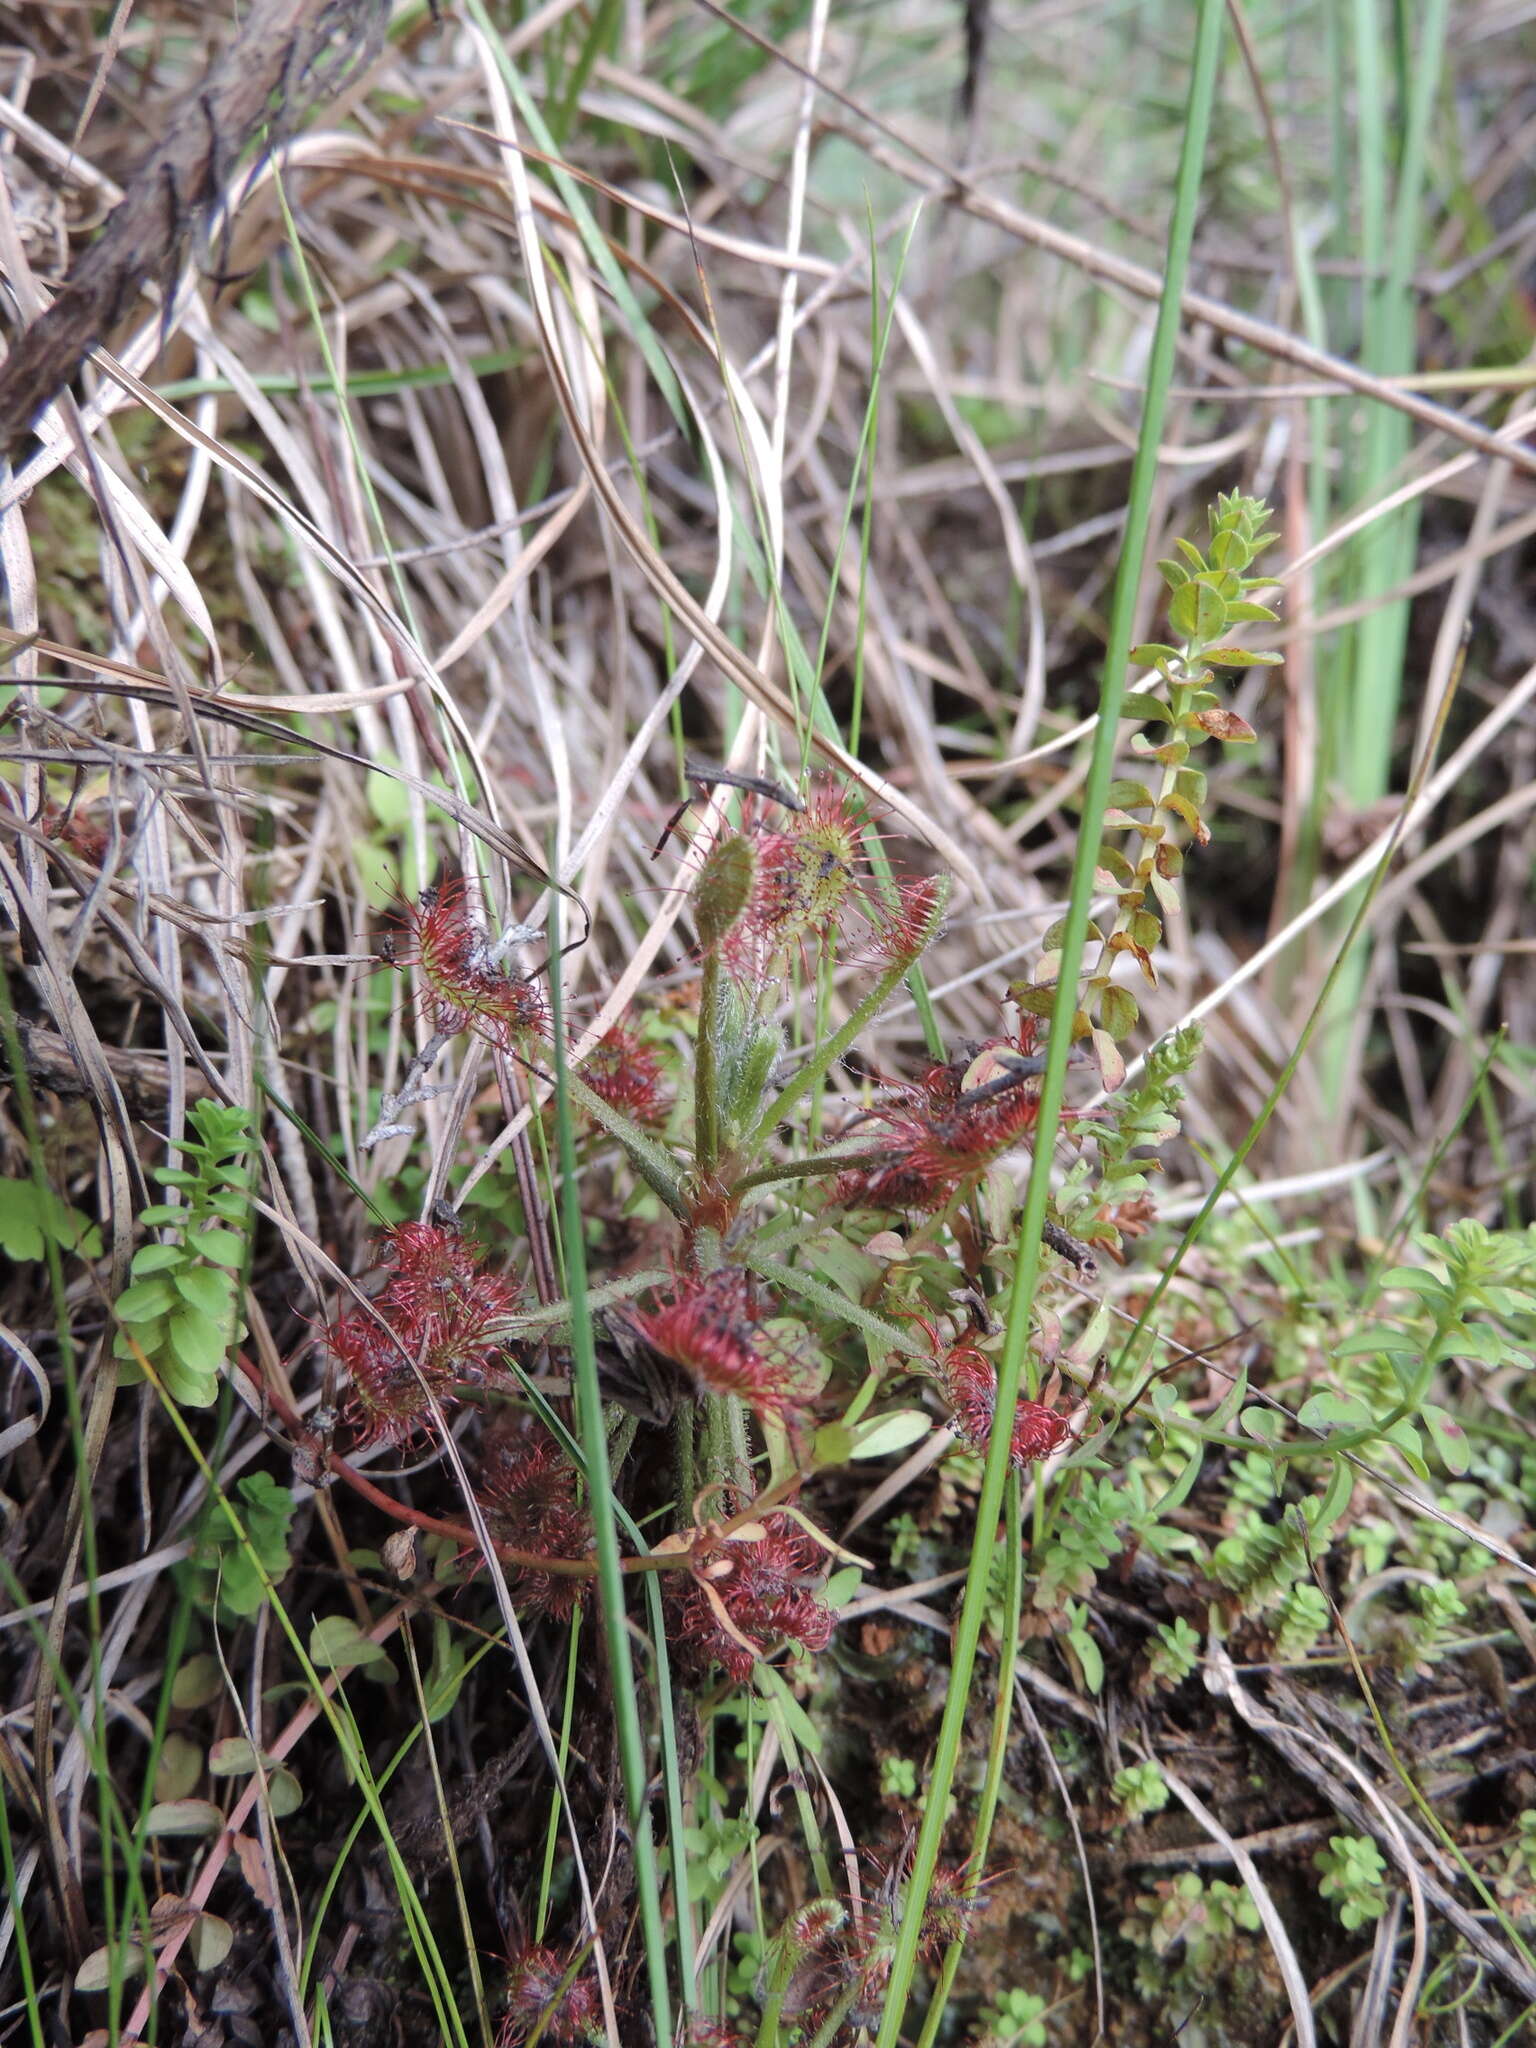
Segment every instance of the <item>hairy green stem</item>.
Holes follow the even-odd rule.
[[[557,1072],[563,1075],[567,1096],[621,1143],[639,1174],[674,1214],[685,1221],[688,1213],[680,1175],[667,1151],[619,1110],[615,1109],[568,1065],[563,1044],[557,1048]]]
[[[869,1151],[862,1149],[851,1149],[796,1161],[772,1163],[752,1171],[735,1182],[730,1191],[733,1198],[780,1181],[830,1175],[869,1160]]]
[[[718,1056],[724,1021],[724,994],[718,948],[710,947],[703,956],[695,1074],[695,1163],[701,1179],[713,1175],[719,1159],[719,1111]]]
[[[807,2044],[807,2048],[830,2048],[857,2000],[863,1988],[857,1978],[840,1997],[811,2041]]]

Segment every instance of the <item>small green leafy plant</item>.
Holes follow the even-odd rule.
[[[1330,1613],[1326,1597],[1315,1584],[1302,1580],[1292,1587],[1283,1598],[1275,1629],[1274,1654],[1276,1661],[1283,1664],[1303,1663],[1329,1625]]]
[[[1376,1844],[1368,1838],[1341,1834],[1331,1837],[1327,1848],[1317,1852],[1313,1860],[1321,1874],[1320,1893],[1333,1902],[1340,1922],[1351,1932],[1380,1917],[1387,1907],[1386,1864]]]
[[[1443,1404],[1430,1398],[1448,1368],[1460,1365],[1495,1369],[1519,1362],[1530,1368],[1532,1356],[1516,1331],[1536,1315],[1536,1261],[1529,1233],[1496,1232],[1465,1217],[1440,1236],[1422,1233],[1413,1240],[1425,1263],[1395,1266],[1381,1275],[1375,1300],[1337,1348],[1341,1363],[1356,1362],[1352,1384],[1347,1371],[1344,1388],[1318,1392],[1302,1408],[1298,1419],[1306,1427],[1327,1432],[1333,1453],[1373,1441],[1397,1453],[1417,1479],[1430,1477],[1426,1438],[1439,1464],[1456,1476],[1467,1470],[1468,1452],[1463,1427]],[[1382,1296],[1407,1296],[1403,1306],[1384,1306]]]
[[[159,1240],[140,1247],[133,1257],[130,1283],[113,1305],[119,1329],[113,1346],[124,1384],[143,1376],[147,1364],[171,1398],[187,1407],[207,1407],[215,1401],[228,1348],[246,1334],[238,1314],[240,1272],[246,1260],[251,1212],[247,1158],[254,1141],[246,1109],[204,1101],[192,1106],[182,1150],[187,1166],[153,1170],[158,1183],[181,1194],[182,1202],[151,1205],[140,1214],[143,1225],[165,1231]]]
[[[1251,1968],[1251,1938],[1261,1926],[1258,1910],[1245,1888],[1216,1879],[1208,1883],[1193,1871],[1157,1883],[1150,1892],[1140,1896],[1120,1931],[1136,1948],[1136,1981],[1144,1995],[1209,1998],[1218,1978],[1241,1978]]]
[[[1201,1648],[1201,1635],[1182,1615],[1169,1624],[1159,1624],[1147,1655],[1147,1681],[1153,1687],[1174,1687],[1192,1675],[1198,1664]]]
[[[1113,1782],[1113,1793],[1129,1820],[1139,1820],[1163,1810],[1168,1804],[1170,1792],[1160,1766],[1152,1758],[1135,1765],[1124,1767],[1116,1773]]]
[[[975,2037],[976,2048],[1046,2048],[1048,2033],[1044,2016],[1048,2009],[1048,2001],[1038,1993],[1015,1988],[1001,1994],[984,2014],[982,2029]]]
[[[1186,831],[1197,846],[1207,844],[1207,776],[1189,762],[1192,753],[1212,739],[1251,743],[1255,733],[1213,690],[1216,669],[1275,665],[1281,656],[1232,644],[1227,635],[1247,623],[1276,623],[1278,615],[1249,596],[1274,580],[1245,573],[1276,536],[1264,530],[1268,506],[1234,493],[1218,500],[1210,515],[1211,539],[1206,553],[1181,538],[1179,558],[1158,563],[1170,592],[1169,621],[1181,644],[1149,643],[1132,649],[1131,660],[1156,672],[1164,689],[1128,692],[1122,715],[1167,730],[1161,739],[1133,733],[1130,749],[1160,771],[1156,790],[1140,779],[1123,778],[1112,785],[1104,824],[1135,836],[1140,845],[1133,858],[1111,845],[1102,847],[1100,885],[1112,894],[1116,910],[1109,928],[1090,927],[1100,952],[1083,985],[1073,1036],[1090,1039],[1107,1088],[1124,1079],[1125,1064],[1117,1047],[1139,1023],[1140,1007],[1132,991],[1113,978],[1119,956],[1133,959],[1148,986],[1158,982],[1152,955],[1163,939],[1166,919],[1179,913],[1184,854],[1178,835]],[[1037,1015],[1050,1016],[1054,1005],[1062,925],[1048,931],[1033,983],[1018,985],[1018,1000]]]
[[[82,1212],[66,1203],[56,1192],[31,1179],[0,1178],[0,1252],[15,1262],[42,1260],[48,1242],[88,1259],[101,1256],[101,1233]]]
[[[266,1582],[278,1583],[287,1572],[289,1534],[296,1504],[291,1491],[265,1472],[255,1472],[236,1479],[233,1490],[243,1535],[221,1500],[213,1500],[207,1510],[203,1530],[190,1564],[210,1598],[216,1588],[220,1618],[230,1622],[256,1613],[266,1596]]]
[[[1536,1809],[1526,1808],[1519,1814],[1513,1835],[1506,1850],[1504,1866],[1497,1880],[1496,1889],[1501,1899],[1511,1902],[1519,1917],[1528,1918],[1536,1911]]]

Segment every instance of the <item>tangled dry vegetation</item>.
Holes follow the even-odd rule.
[[[1531,1442],[1532,816],[1536,795],[1529,12],[1515,0],[1407,9],[1233,9],[1161,446],[1116,784],[1095,798],[1091,755],[1190,65],[1190,11],[910,0],[880,9],[285,0],[0,7],[4,683],[0,687],[0,1384],[1,2038],[42,2042],[1053,2043],[1514,2043],[1536,2022],[1536,1451]],[[1090,947],[1060,1128],[1044,1063],[1075,856],[1104,829]],[[1055,1172],[1042,1238],[1019,1225],[1041,1115]],[[1273,504],[1262,609],[1236,587]]]

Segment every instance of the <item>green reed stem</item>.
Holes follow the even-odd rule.
[[[1146,399],[1133,472],[1093,747],[1061,948],[1060,976],[1039,1105],[1034,1154],[1021,1220],[1004,1349],[999,1365],[996,1416],[988,1447],[969,1569],[952,1655],[949,1686],[876,2048],[897,2048],[915,1970],[923,1916],[942,1842],[945,1813],[959,1758],[977,1650],[988,1597],[990,1564],[1009,1466],[1010,1423],[1021,1387],[1050,1181],[1053,1144],[1059,1124],[1103,820],[1113,771],[1138,590],[1150,531],[1153,494],[1214,95],[1225,11],[1221,0],[1201,0],[1163,288],[1149,366]]]

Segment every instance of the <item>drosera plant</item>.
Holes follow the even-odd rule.
[[[697,1005],[669,1013],[681,1060],[637,1013],[606,1036],[585,1073],[571,1068],[558,994],[517,976],[460,886],[427,892],[382,962],[419,976],[426,1041],[372,1137],[395,1130],[453,1041],[473,1036],[548,1095],[538,1156],[570,1153],[562,1200],[591,1199],[599,1212],[562,1223],[557,1258],[583,1237],[583,1302],[534,1295],[511,1252],[543,1225],[526,1209],[505,1250],[474,1241],[445,1211],[386,1231],[370,1295],[337,1302],[321,1341],[339,1381],[341,1437],[327,1456],[351,1485],[347,1449],[419,1453],[477,1409],[480,1423],[460,1436],[473,1513],[425,1517],[437,1534],[462,1530],[457,1554],[436,1567],[474,1575],[489,1539],[522,1623],[571,1621],[600,1577],[604,1517],[621,1516],[613,1585],[660,1581],[651,1615],[670,1680],[706,1703],[746,1696],[788,1762],[820,1741],[802,1698],[838,1627],[828,1580],[856,1563],[816,1520],[820,1475],[908,1448],[946,1421],[964,1460],[1005,1431],[1015,1470],[1065,1461],[998,1616],[1027,1603],[1053,1628],[1069,1670],[1093,1693],[1106,1681],[1102,1642],[1088,1596],[1127,1541],[1164,1556],[1194,1542],[1164,1522],[1200,1471],[1200,1434],[1167,1436],[1170,1482],[1077,1467],[1079,1444],[1135,1402],[1093,1369],[1107,1313],[1095,1300],[1098,1252],[1120,1259],[1153,1219],[1156,1152],[1177,1131],[1180,1085],[1199,1055],[1194,1031],[1152,1049],[1142,1080],[1061,1128],[1068,1164],[1044,1237],[1051,1257],[1035,1301],[1030,1393],[1000,1413],[995,1335],[1019,1208],[1014,1162],[1034,1147],[1048,1043],[1031,984],[1000,991],[997,1030],[896,1080],[862,1069],[859,1094],[843,1092],[844,1063],[941,931],[949,889],[942,874],[897,878],[863,806],[822,776],[789,803],[757,780],[691,883]],[[1091,1038],[1101,1077],[1120,1081],[1104,1042],[1135,1027],[1105,976],[1123,951],[1148,971],[1156,938],[1130,899],[1140,889],[1167,912],[1178,883],[1175,837],[1202,830],[1189,750],[1223,731],[1208,684],[1227,630],[1251,616],[1246,571],[1264,540],[1262,507],[1222,500],[1207,555],[1188,553],[1173,595],[1191,620],[1182,649],[1156,655],[1167,689],[1164,788],[1140,830],[1144,857],[1119,875],[1116,919],[1070,1031]],[[822,1880],[828,1931],[809,1940],[761,1923],[763,1967],[753,1991],[758,2041],[831,2043],[879,2020],[887,1975],[915,1911],[924,1917],[923,1953],[947,1970],[986,1894],[979,1854],[933,1887],[902,1850],[886,1866],[881,1905],[836,1900],[813,1806],[797,1796],[812,1868]],[[780,1018],[783,990],[810,956],[842,968],[816,1037],[791,1049]],[[576,1431],[561,1379],[580,1381],[583,1341],[608,1405],[606,1470],[594,1477],[589,1421]],[[645,1216],[646,1264],[602,1267],[618,1204]],[[1176,1626],[1156,1682],[1177,1683],[1189,1654]],[[685,2006],[692,1909],[673,1900]],[[572,1959],[541,1937],[531,1982]],[[1182,1423],[1165,1402],[1148,1405],[1164,1432]],[[692,1859],[665,1864],[674,1893]],[[601,1155],[603,1172],[570,1178]]]
[[[481,1380],[506,1350],[522,1291],[512,1280],[489,1272],[472,1242],[456,1227],[427,1223],[403,1223],[386,1232],[381,1247],[388,1273],[374,1303],[338,1314],[325,1326],[325,1344],[345,1375],[349,1415],[361,1440],[404,1443],[430,1427],[435,1403]]]

